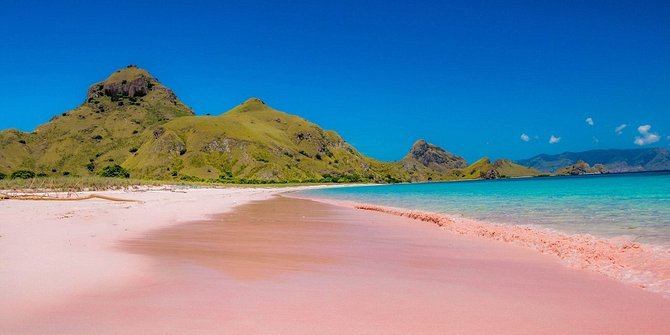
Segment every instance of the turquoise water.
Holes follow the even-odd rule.
[[[626,236],[641,242],[670,246],[670,172],[654,172],[650,173],[618,174],[478,181],[409,184],[336,188],[311,190],[302,192],[305,196],[337,199],[456,215],[462,215],[470,218],[508,224],[529,224],[570,233],[586,233],[603,237]]]

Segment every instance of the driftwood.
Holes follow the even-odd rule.
[[[71,197],[61,197],[45,195],[38,195],[16,194],[8,194],[0,193],[0,200],[18,200],[51,201],[80,201],[92,199],[100,199],[109,201],[120,202],[142,202],[138,200],[125,199],[106,196],[102,195],[92,194],[80,197],[79,196]]]

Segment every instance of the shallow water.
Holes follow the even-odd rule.
[[[570,233],[585,233],[604,237],[627,236],[637,241],[670,247],[670,172],[655,172],[649,173],[619,174],[478,181],[428,183],[319,189],[301,192],[302,195],[353,201],[454,215],[460,214],[470,218],[508,224],[530,224]]]

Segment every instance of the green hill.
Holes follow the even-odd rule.
[[[218,178],[234,181],[246,180],[295,181],[316,181],[329,178],[347,181],[381,181],[387,177],[380,170],[373,167],[385,163],[377,162],[364,156],[348,144],[336,132],[323,130],[316,125],[300,117],[275,110],[264,104],[260,99],[253,98],[219,116],[196,116],[177,118],[142,134],[143,144],[136,153],[122,165],[129,170],[146,177],[155,178],[179,177]],[[404,171],[397,167],[389,166],[389,173],[396,178],[404,178]]]
[[[497,160],[492,163],[489,158],[486,157],[481,159],[461,170],[452,170],[452,179],[462,180],[473,179],[493,179],[538,176],[542,174],[537,170],[519,165],[508,160]]]
[[[16,170],[30,170],[42,176],[70,175],[75,176],[97,175],[104,171],[114,171],[114,175],[128,176],[115,165],[121,165],[133,178],[171,180],[212,180],[237,183],[260,182],[391,182],[487,178],[537,175],[537,171],[519,166],[508,161],[497,161],[492,164],[485,158],[467,167],[465,160],[423,140],[417,141],[402,160],[395,162],[383,162],[364,156],[333,131],[328,131],[300,117],[275,110],[259,99],[253,98],[219,116],[197,116],[168,89],[146,71],[134,66],[128,66],[89,88],[85,102],[81,106],[53,118],[30,133],[10,129],[0,132],[0,174],[10,175]]]
[[[0,132],[0,169],[7,171],[26,169],[51,175],[63,174],[84,175],[93,173],[112,163],[122,163],[132,155],[130,149],[141,145],[141,135],[146,129],[181,116],[193,115],[192,111],[177,99],[176,95],[145,71],[133,66],[129,66],[112,74],[108,79],[90,86],[85,103],[77,108],[54,117],[47,123],[40,126],[32,133],[10,130]]]

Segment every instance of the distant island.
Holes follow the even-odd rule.
[[[145,70],[131,64],[89,88],[84,103],[75,109],[58,115],[29,133],[11,129],[0,132],[0,179],[66,176],[102,176],[153,180],[234,183],[356,183],[360,182],[385,183],[507,178],[559,174],[599,173],[670,168],[668,151],[660,148],[652,149],[597,151],[578,154],[542,155],[521,161],[481,159],[469,165],[463,158],[423,140],[418,140],[401,161],[383,162],[363,155],[335,132],[326,130],[300,117],[275,110],[256,97],[218,116],[196,116],[190,108],[178,99],[177,95]]]
[[[561,154],[553,155],[541,154],[528,159],[516,161],[516,163],[533,168],[546,173],[559,173],[563,170],[576,164],[582,165],[585,164],[593,166],[600,165],[596,170],[603,172],[616,173],[670,170],[670,150],[663,148],[641,148],[637,149],[610,149],[592,150],[581,152],[566,152]]]

